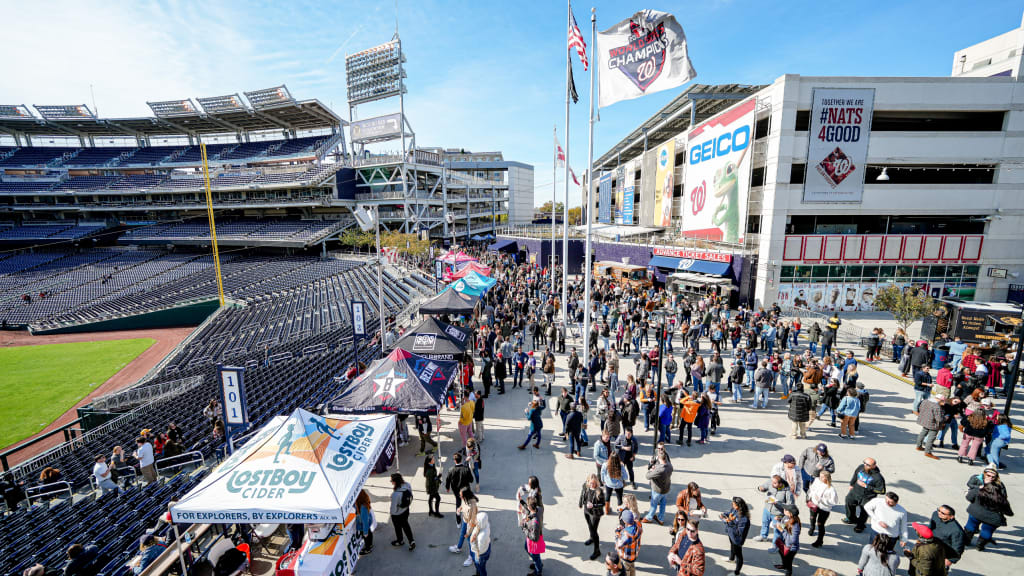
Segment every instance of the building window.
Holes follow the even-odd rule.
[[[806,164],[801,163],[799,164],[793,163],[795,164],[791,164],[789,184],[803,184],[805,181]]]

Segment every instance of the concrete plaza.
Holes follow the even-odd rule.
[[[980,463],[971,468],[957,463],[953,449],[935,449],[941,460],[932,461],[913,449],[919,427],[910,411],[913,395],[910,385],[862,364],[860,374],[872,396],[866,413],[862,416],[861,434],[855,441],[838,439],[838,430],[818,420],[803,441],[792,438],[786,403],[773,393],[767,410],[751,410],[747,390],[742,404],[722,403],[720,428],[708,445],[669,446],[674,472],[667,517],[671,518],[675,494],[691,481],[699,483],[710,515],[699,526],[707,552],[707,575],[731,574],[734,565],[728,562],[728,540],[718,514],[728,510],[732,496],[741,496],[753,506],[743,574],[781,574],[773,566],[779,559],[771,544],[752,541],[760,529],[763,499],[755,487],[768,479],[771,468],[785,454],[796,455],[818,442],[826,442],[838,466],[833,480],[842,501],[854,469],[866,456],[876,458],[889,490],[897,492],[912,521],[926,522],[938,504],[950,504],[962,525],[967,520],[965,493],[968,476],[982,472]],[[552,437],[562,429],[557,414],[547,411],[541,449],[516,450],[523,441],[528,424],[523,412],[529,396],[523,389],[510,390],[504,396],[493,392],[487,401],[479,507],[489,514],[492,532],[492,550],[487,572],[498,576],[527,574],[529,561],[515,515],[515,490],[530,474],[539,477],[546,506],[544,532],[548,550],[543,556],[545,574],[604,574],[603,561],[589,561],[591,547],[582,545],[589,535],[578,502],[581,485],[595,467],[588,448],[582,459],[566,460],[567,443]],[[400,470],[416,491],[411,518],[417,550],[389,546],[395,535],[387,519],[390,488],[387,476],[372,477],[367,483],[379,524],[373,553],[361,559],[356,572],[367,575],[420,574],[474,574],[474,568],[461,566],[468,553],[468,543],[459,556],[447,549],[458,540],[453,496],[442,491],[444,520],[428,517],[421,458],[414,457],[420,446],[410,419],[412,442],[400,450]],[[853,576],[862,546],[870,541],[871,529],[859,534],[840,522],[844,514],[841,505],[832,511],[823,548],[811,548],[806,506],[801,503],[801,518],[805,523],[793,573],[810,576],[820,566]],[[970,547],[951,573],[979,575],[1009,574],[1024,555],[1024,521],[1019,514],[996,532],[996,543],[980,553]],[[646,523],[637,568],[641,574],[674,574],[666,559],[671,542],[669,527]],[[643,479],[652,450],[652,434],[636,427],[641,453],[636,462],[638,490],[625,490],[636,496],[642,514],[648,510],[649,486]],[[1024,489],[1014,476],[1022,467],[1015,444],[1005,459],[1009,465],[1003,476],[1013,506],[1024,507]],[[448,457],[459,447],[454,412],[443,413],[445,471],[453,464]],[[610,550],[617,519],[614,514],[601,520],[602,553]],[[566,356],[559,354],[555,395],[566,381]],[[598,420],[592,411],[588,428],[592,444],[598,436]],[[633,373],[633,360],[622,358],[619,369],[622,375]],[[902,557],[898,573],[905,573],[909,561]],[[892,362],[880,366],[893,372]],[[854,345],[840,340],[839,347]]]

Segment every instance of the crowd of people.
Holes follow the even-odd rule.
[[[878,362],[887,337],[881,329],[873,330],[864,355],[836,348],[840,316],[805,323],[798,317],[784,317],[778,305],[767,309],[732,308],[715,292],[696,297],[597,277],[587,300],[583,281],[569,281],[569,299],[560,301],[560,275],[552,286],[550,270],[515,261],[511,255],[477,254],[499,283],[482,297],[478,315],[466,318],[441,318],[469,329],[474,335],[473,356],[463,377],[459,424],[460,448],[447,475],[438,469],[438,459],[420,429],[431,514],[440,518],[440,488],[454,494],[459,538],[449,551],[461,554],[466,538],[472,545],[464,563],[485,576],[490,547],[487,514],[478,509],[480,452],[471,418],[483,399],[522,387],[529,393],[520,450],[563,450],[567,460],[591,459],[594,465],[580,489],[578,501],[587,530],[587,558],[604,562],[608,574],[635,574],[646,525],[669,526],[670,552],[666,562],[681,575],[703,575],[706,551],[700,537],[701,524],[710,519],[697,482],[679,482],[682,470],[672,468],[671,443],[693,449],[694,426],[697,446],[711,442],[721,422],[723,402],[758,411],[771,405],[785,408],[795,440],[816,437],[800,454],[783,456],[756,488],[763,498],[761,522],[753,541],[767,543],[779,554],[775,568],[790,575],[804,535],[815,549],[823,547],[832,509],[845,508],[843,520],[856,534],[870,528],[872,537],[864,540],[857,568],[864,574],[894,574],[904,555],[916,574],[945,574],[979,533],[975,549],[983,551],[1012,512],[999,472],[999,453],[1009,439],[1009,419],[991,408],[992,382],[980,378],[968,350],[942,370],[940,381],[922,393],[931,360],[899,330],[891,340],[895,362],[909,357],[920,400],[913,403],[923,429],[918,448],[932,457],[937,434],[940,449],[948,432],[962,462],[973,462],[983,450],[990,463],[982,473],[969,475],[966,510],[942,503],[926,523],[909,523],[896,491],[887,490],[878,462],[868,457],[856,466],[845,490],[832,479],[838,468],[825,436],[831,434],[840,442],[861,439],[861,417],[869,408],[870,393],[860,375],[861,362]],[[532,576],[543,574],[545,504],[538,479],[532,475],[516,493],[517,515]],[[736,495],[729,510],[718,515],[730,542],[729,557],[736,575],[741,573],[753,515],[744,495]],[[640,426],[656,433],[656,451],[644,471],[638,459]],[[604,517],[614,518],[614,540],[603,547],[598,529]],[[649,491],[646,511],[638,506],[638,475]],[[567,372],[555,374],[556,354],[566,354]],[[586,306],[590,306],[591,332],[580,334]],[[405,543],[397,528],[395,546]]]

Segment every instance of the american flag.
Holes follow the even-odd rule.
[[[558,166],[564,166],[566,158],[564,151],[561,147],[556,135],[555,134],[554,141],[556,152],[556,160]]]
[[[571,48],[575,47],[583,65],[585,72],[588,68],[588,61],[586,53],[586,44],[580,31],[576,23],[574,16],[570,9],[570,25],[568,33],[568,47]]]

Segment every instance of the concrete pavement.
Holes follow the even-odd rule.
[[[754,487],[768,479],[771,468],[785,453],[796,455],[809,446],[826,441],[838,465],[834,481],[842,501],[853,469],[867,456],[876,457],[889,489],[897,492],[912,521],[926,522],[939,503],[952,505],[961,524],[966,522],[966,480],[982,468],[957,464],[952,449],[935,450],[941,461],[927,459],[913,447],[919,429],[910,410],[913,395],[910,386],[881,372],[862,368],[860,377],[872,395],[868,410],[862,417],[861,436],[854,441],[838,439],[838,429],[816,421],[805,440],[792,440],[785,402],[773,393],[767,410],[749,409],[750,392],[744,392],[745,403],[721,405],[721,427],[707,446],[669,447],[675,471],[667,516],[671,517],[673,496],[691,480],[700,484],[710,516],[699,527],[708,554],[706,574],[729,574],[728,541],[718,514],[727,510],[732,496],[743,496],[751,505],[751,539],[746,542],[744,574],[780,574],[772,566],[779,560],[771,544],[752,541],[759,529],[763,500]],[[544,533],[548,548],[543,558],[546,574],[604,574],[603,563],[587,559],[592,549],[582,543],[589,535],[577,502],[581,485],[595,467],[587,448],[582,459],[566,460],[567,444],[552,435],[560,431],[560,419],[549,411],[546,415],[541,449],[518,450],[514,447],[524,440],[528,423],[522,414],[529,396],[523,389],[509,390],[504,396],[493,392],[486,402],[484,464],[481,473],[480,508],[491,516],[492,550],[487,572],[500,576],[526,574],[530,562],[523,548],[523,536],[515,522],[515,491],[531,474],[539,477],[546,507]],[[400,469],[416,490],[411,521],[418,547],[415,551],[389,546],[394,534],[387,517],[390,488],[386,475],[373,477],[367,482],[379,524],[373,553],[359,560],[358,574],[474,574],[474,568],[461,566],[468,552],[468,543],[459,556],[447,551],[457,540],[453,495],[442,493],[444,520],[428,517],[418,440],[412,430],[413,442],[400,450]],[[861,547],[870,541],[870,529],[859,535],[840,521],[844,514],[840,505],[829,518],[824,547],[814,550],[805,524],[794,572],[808,575],[821,566],[845,575],[855,574]],[[981,553],[969,548],[952,574],[1010,574],[1015,561],[1024,556],[1024,523],[1019,515],[996,533],[996,544]],[[667,527],[646,524],[637,569],[641,574],[674,574],[665,560],[672,542]],[[1016,446],[1011,446],[1004,476],[1012,505],[1024,508],[1024,489],[1015,478],[1021,467]],[[454,412],[443,413],[445,469],[452,466],[447,457],[459,447]],[[641,449],[635,467],[641,479],[652,450],[652,435],[637,427]],[[601,519],[602,552],[610,551],[616,520],[614,515]],[[641,513],[648,510],[649,489],[646,482],[638,482],[638,490],[626,489],[637,498]],[[566,380],[566,355],[558,355],[555,395]],[[598,422],[593,413],[588,426],[592,442],[598,435]],[[622,375],[633,372],[632,361],[624,358],[620,363]],[[902,558],[899,573],[905,573],[909,560]],[[807,521],[807,508],[801,504],[801,520]]]

